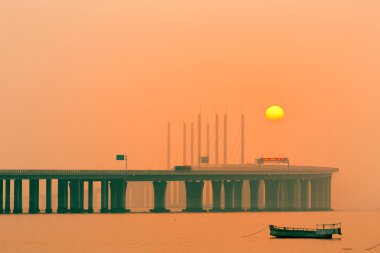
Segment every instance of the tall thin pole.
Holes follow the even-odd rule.
[[[193,165],[194,163],[194,122],[192,122],[191,125],[191,130],[190,134],[191,139],[190,142],[191,140],[190,147],[190,164]]]
[[[170,169],[170,160],[171,156],[170,158],[171,144],[170,146],[171,142],[171,135],[170,137],[171,132],[171,128],[170,121],[167,126],[167,169]]]
[[[199,112],[198,117],[198,159],[197,157],[198,161],[198,167],[200,167],[201,157],[201,115]]]
[[[210,126],[208,120],[207,122],[207,127],[206,131],[207,129],[206,133],[207,135],[206,150],[207,154],[206,154],[209,160],[210,150],[210,128],[209,130]]]
[[[217,113],[215,116],[215,164],[218,164],[219,162],[219,118]]]
[[[241,116],[241,164],[244,164],[245,162],[245,117],[243,113]]]
[[[186,124],[184,121],[183,126],[183,165],[186,165]]]
[[[167,128],[167,169],[170,170],[170,166],[171,152],[171,125],[169,121]],[[170,181],[169,188],[168,192],[169,191],[172,197],[173,188],[173,184]],[[172,204],[172,199],[169,199],[169,203]],[[132,194],[131,197],[129,198],[132,198]]]
[[[224,116],[224,163],[226,166],[227,162],[227,113],[225,113]]]

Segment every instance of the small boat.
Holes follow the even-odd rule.
[[[331,239],[333,234],[337,234],[341,235],[341,223],[337,223],[335,224],[317,224],[315,229],[300,228],[280,227],[273,225],[269,225],[270,231],[270,235],[280,238],[314,238],[327,239]]]

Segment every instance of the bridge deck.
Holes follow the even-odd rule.
[[[125,178],[129,181],[158,181],[163,180],[167,181],[184,180],[206,180],[251,179],[260,178],[264,179],[273,177],[280,178],[305,177],[322,177],[339,171],[337,168],[325,167],[299,166],[277,166],[273,165],[269,166],[243,165],[227,165],[225,166],[203,166],[200,168],[195,167],[190,171],[160,170],[71,170],[40,170],[20,169],[12,170],[10,169],[0,170],[0,178],[6,179],[11,178],[31,179],[35,178],[42,179],[87,179],[95,180],[121,178]]]

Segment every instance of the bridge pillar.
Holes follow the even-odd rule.
[[[235,180],[233,186],[234,189],[233,198],[234,205],[233,210],[236,211],[243,211],[242,206],[242,193],[243,181],[241,180]]]
[[[127,186],[127,182],[128,181],[124,180],[120,182],[121,186],[120,185],[121,189],[121,207],[123,212],[130,212],[130,210],[128,209],[126,209],[126,196]]]
[[[11,212],[10,207],[10,180],[8,179],[4,181],[6,182],[5,189],[5,206],[4,213],[9,213]]]
[[[260,180],[251,180],[249,181],[250,191],[250,207],[249,211],[258,211],[259,209],[259,188]]]
[[[77,179],[70,181],[70,212],[73,213],[82,213],[83,211],[83,192],[82,188],[83,186],[83,182],[84,181]]]
[[[58,182],[58,208],[57,212],[60,213],[67,213],[68,211],[68,180],[64,179],[59,179]]]
[[[270,211],[271,210],[278,210],[279,205],[278,204],[278,196],[279,180],[270,179],[266,179],[268,180],[265,180],[265,209]]]
[[[30,179],[29,182],[29,213],[38,213],[40,212],[39,205],[39,180],[37,179]]]
[[[221,211],[221,193],[222,181],[218,181],[214,180],[210,183],[212,183],[212,191],[213,195],[212,204],[212,209],[209,211],[217,212]]]
[[[211,180],[210,182],[209,180],[205,182],[204,186],[205,202],[205,209],[210,210],[212,207],[212,202],[211,195],[212,189],[212,185]]]
[[[331,210],[331,176],[325,179],[325,204],[324,206],[326,210]]]
[[[318,209],[322,210],[326,210],[326,187],[327,183],[325,178],[320,178],[318,179],[317,194],[317,203]]]
[[[108,198],[109,194],[108,192],[109,188],[109,183],[107,179],[101,181],[101,210],[99,210],[103,213],[109,212],[109,202]]]
[[[93,182],[94,181],[90,180],[88,182],[88,208],[87,212],[89,213],[93,213]]]
[[[314,210],[318,209],[318,179],[314,178],[310,180],[311,190],[311,209]]]
[[[52,213],[52,183],[51,179],[46,179],[46,208],[45,213]]]
[[[170,210],[166,209],[165,206],[166,198],[166,194],[167,182],[165,181],[153,181],[154,195],[154,208],[149,211],[151,212],[155,212],[159,213],[166,212],[170,212]]]
[[[303,210],[307,210],[309,207],[309,179],[301,179],[300,183],[301,185],[301,209]]]
[[[3,196],[4,196],[3,191],[3,179],[0,179],[0,213],[1,215],[4,211],[3,209],[4,205],[4,201]]]
[[[79,203],[79,207],[82,212],[84,212],[84,181],[82,180],[80,180],[79,193],[80,193],[79,197],[80,195],[79,201],[80,199]]]
[[[282,180],[279,180],[278,192],[279,204],[279,209],[284,210],[288,207],[286,206],[287,202],[287,193],[286,184],[286,180],[280,179]]]
[[[114,213],[124,213],[130,211],[125,208],[126,200],[126,192],[127,182],[123,179],[114,179],[116,180],[111,180],[111,212]]]
[[[233,211],[233,195],[234,185],[234,181],[228,181],[227,180],[223,181],[223,182],[225,197],[225,206],[224,211]]]
[[[110,187],[111,193],[110,195],[111,199],[110,203],[111,202],[110,212],[116,212],[118,199],[116,198],[117,194],[117,181],[113,180],[110,181]]]
[[[182,211],[189,212],[203,212],[203,188],[204,182],[202,181],[187,181],[185,182],[186,192],[186,207],[187,208]]]
[[[14,182],[14,208],[13,213],[18,214],[18,213],[22,213],[22,180],[20,179],[15,179]]]
[[[295,208],[295,192],[296,180],[294,179],[288,179],[286,182],[288,200],[287,209],[290,210],[294,210]]]

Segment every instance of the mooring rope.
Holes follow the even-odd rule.
[[[267,229],[268,227],[267,226],[262,229],[254,233],[242,236],[241,238],[246,238],[259,233]]]
[[[380,246],[380,243],[377,244],[371,247],[366,249],[367,250],[371,250],[379,246]]]

